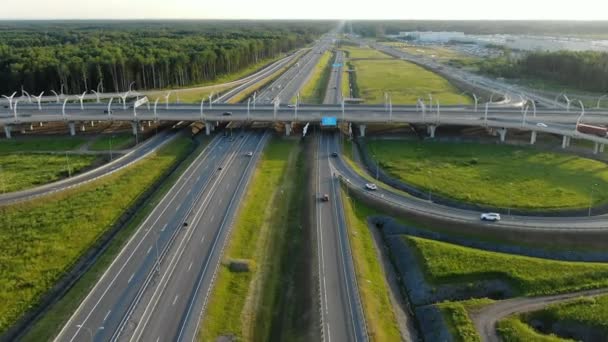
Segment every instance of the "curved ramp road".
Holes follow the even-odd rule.
[[[496,330],[496,325],[498,321],[511,315],[534,311],[542,309],[547,306],[564,302],[586,296],[595,296],[608,293],[608,289],[597,289],[550,296],[513,298],[514,299],[503,300],[493,303],[470,315],[477,331],[480,335],[483,342],[490,342],[501,341]]]

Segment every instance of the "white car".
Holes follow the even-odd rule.
[[[545,124],[541,122],[537,123],[537,126],[540,127],[546,128],[549,127]]]
[[[377,185],[372,183],[366,183],[365,186],[366,189],[371,190],[377,190]]]
[[[253,152],[250,151],[246,153],[246,156],[250,156],[249,157],[253,156]]]
[[[501,219],[500,214],[496,213],[483,213],[480,215],[480,219],[483,221],[494,221],[492,222],[500,221]]]
[[[295,105],[293,104],[288,104],[287,107],[290,108],[295,108]]]

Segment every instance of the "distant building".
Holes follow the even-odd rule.
[[[464,41],[468,39],[463,32],[436,31],[411,31],[409,32],[399,32],[398,37],[403,39],[421,41],[419,42],[440,43],[446,43],[452,40]]]

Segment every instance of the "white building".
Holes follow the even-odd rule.
[[[439,43],[446,43],[452,40],[464,41],[468,39],[463,32],[435,31],[412,31],[410,32],[400,32],[398,37],[403,38],[407,38],[415,40],[422,42]]]

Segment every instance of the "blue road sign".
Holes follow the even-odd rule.
[[[334,63],[332,66],[335,68],[341,67],[343,64],[341,63]]]
[[[337,126],[337,118],[335,117],[322,117],[321,126]]]

